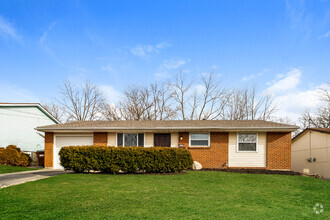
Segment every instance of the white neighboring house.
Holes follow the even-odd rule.
[[[23,151],[30,151],[34,152],[44,150],[44,133],[39,132],[34,129],[37,127],[47,125],[58,124],[60,123],[57,119],[46,110],[43,106],[38,103],[0,103],[0,147],[6,147],[9,145],[15,145]]]

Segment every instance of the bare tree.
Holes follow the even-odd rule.
[[[131,86],[124,91],[124,96],[119,105],[120,105],[120,113],[122,117],[126,120],[150,120],[151,116],[150,115],[150,110],[153,104],[150,100],[150,92],[148,88],[135,86]]]
[[[277,110],[277,105],[274,101],[274,99],[272,95],[267,91],[266,90],[260,98],[260,100],[258,103],[258,107],[255,112],[257,115],[253,119],[255,118],[263,120],[269,120]],[[260,107],[260,112],[259,110]]]
[[[60,91],[62,96],[58,101],[63,107],[68,118],[68,121],[83,121],[96,120],[101,118],[101,113],[103,105],[104,107],[105,99],[103,93],[94,85],[88,81],[78,86],[73,86],[70,81],[67,80],[63,82],[63,87],[60,87]]]
[[[301,114],[300,121],[303,129],[304,128],[308,128],[312,127],[317,128],[330,128],[330,116],[329,111],[325,111],[325,109],[321,108],[319,108],[316,114],[313,114],[310,110],[306,110],[305,112]]]
[[[267,91],[259,95],[257,94],[256,89],[254,85],[241,89],[231,89],[227,95],[228,100],[225,109],[224,119],[235,120],[269,120],[276,110],[276,105],[272,96]]]
[[[323,101],[322,102],[321,105],[317,108],[316,113],[312,113],[311,111],[307,109],[304,113],[301,114],[300,121],[303,128],[313,127],[320,128],[330,128],[330,90],[325,88],[321,88],[319,91],[319,100]],[[328,84],[328,88],[330,88],[330,84]]]
[[[51,102],[41,102],[42,106],[51,114],[57,119],[60,121],[62,121],[65,119],[63,118],[65,113],[64,110],[65,109],[61,106],[56,104],[57,103]]]
[[[297,125],[297,123],[293,121],[292,120],[292,119],[287,116],[283,117],[279,117],[273,116],[271,118],[272,121],[285,124],[292,125]],[[298,132],[299,134],[299,131]]]
[[[177,114],[177,109],[172,107],[171,102],[171,94],[169,89],[169,85],[168,83],[164,83],[160,84],[156,82],[156,83],[151,84],[150,88],[153,104],[151,109],[152,111],[152,115],[151,119],[154,120],[167,120],[175,118]]]
[[[196,118],[198,113],[197,112],[198,106],[199,108],[200,99],[197,89],[198,88],[195,88],[192,96],[188,103],[189,103],[190,114],[190,118],[188,119],[192,120]]]
[[[201,74],[201,83],[202,87],[204,90],[200,98],[196,99],[200,101],[198,111],[198,115],[195,119],[202,120],[211,120],[216,119],[223,114],[227,101],[226,96],[226,91],[225,89],[221,87],[221,82],[217,80],[216,80],[215,76],[213,72],[212,72],[208,74]]]
[[[140,87],[133,85],[127,88],[124,92],[123,96],[120,101],[117,105],[108,105],[103,113],[105,118],[109,120],[166,120],[173,119],[176,114],[176,109],[172,107],[170,102],[171,96],[167,84],[162,84],[154,83],[147,87]]]
[[[179,119],[202,120],[211,120],[219,118],[223,113],[227,99],[226,98],[226,92],[224,88],[221,88],[221,82],[216,79],[215,74],[212,72],[208,74],[202,73],[199,80],[194,89],[191,82],[187,80],[187,78],[184,74],[180,73],[176,76],[176,81],[171,83],[170,86],[172,93],[172,97],[173,101],[176,105],[176,107],[180,112]]]
[[[115,104],[105,104],[103,107],[102,112],[103,118],[107,120],[113,121],[122,120],[120,113],[120,111],[116,106]]]
[[[245,95],[246,94],[244,91],[236,89],[231,89],[227,95],[227,107],[226,105],[224,116],[223,114],[222,119],[233,120],[243,120],[246,116],[244,113],[247,105]]]
[[[186,108],[186,104],[190,101],[191,97],[191,95],[189,95],[189,91],[191,87],[192,84],[185,79],[187,79],[185,75],[181,72],[176,76],[176,80],[173,82],[172,82],[169,84],[172,92],[171,97],[172,97],[174,102],[176,103],[178,111],[180,112],[182,121],[183,120],[186,120],[187,118],[185,111],[187,107]]]
[[[330,91],[325,88],[320,88],[319,92],[320,94],[320,100],[325,102],[325,103],[329,105],[330,101]],[[327,86],[329,87],[329,90],[330,88],[330,84],[329,82]]]
[[[103,112],[105,118],[109,120],[168,120],[172,119],[191,120],[212,120],[219,119],[242,120],[252,120],[256,119],[269,120],[272,116],[276,109],[273,97],[266,92],[258,94],[254,85],[241,89],[234,89],[228,90],[223,87],[220,80],[217,80],[216,75],[212,72],[208,74],[201,74],[199,80],[193,84],[186,75],[181,72],[176,76],[174,81],[167,83],[153,83],[148,86],[140,86],[134,85],[129,87],[125,90],[121,99],[116,105],[112,104],[107,106]]]

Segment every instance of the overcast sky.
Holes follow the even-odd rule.
[[[14,1],[0,0],[0,102],[31,102],[48,101],[58,95],[58,88],[65,79],[80,81],[87,79],[100,86],[111,102],[115,102],[125,87],[133,83],[141,85],[157,80],[162,81],[170,79],[179,71],[185,71],[188,78],[196,80],[200,73],[214,71],[226,87],[243,87],[250,83],[255,83],[260,93],[268,89],[275,96],[279,106],[278,116],[287,116],[295,120],[305,108],[315,108],[319,102],[316,96],[316,90],[330,82],[330,1],[255,1],[251,0],[203,1],[74,1]]]

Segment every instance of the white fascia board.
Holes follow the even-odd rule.
[[[116,130],[188,130],[186,131],[193,130],[207,130],[228,131],[244,131],[248,130],[257,131],[294,131],[298,129],[297,127],[67,127],[51,128],[47,128],[37,127],[36,130],[41,131],[59,131],[68,132],[72,131],[93,130],[98,131],[103,130],[101,131]]]

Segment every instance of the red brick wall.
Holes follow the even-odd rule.
[[[99,146],[107,146],[108,133],[106,132],[95,132],[94,135],[93,141],[94,145]]]
[[[228,133],[224,132],[215,132],[211,133],[210,142],[210,147],[204,148],[189,148],[189,135],[188,131],[183,133],[179,133],[179,147],[182,146],[190,151],[194,160],[202,164],[203,168],[227,168],[226,163],[228,163]],[[267,169],[282,169],[291,170],[291,132],[267,132]],[[45,132],[45,167],[53,167],[53,150],[54,134],[50,132]],[[107,145],[107,136],[108,136],[106,132],[94,132],[94,145]]]
[[[183,133],[179,133],[179,147],[184,147],[190,151],[192,155],[194,161],[201,163],[203,168],[226,168],[228,161],[228,133],[216,132],[211,133],[210,140],[210,147],[200,147],[202,148],[189,147],[189,133],[185,132]],[[182,141],[181,139],[180,137],[182,137]]]
[[[267,135],[267,169],[281,169],[290,170],[291,168],[291,133],[289,132],[268,132]]]
[[[45,135],[45,146],[44,159],[44,163],[45,167],[53,167],[53,152],[54,134],[51,132],[46,132]]]

